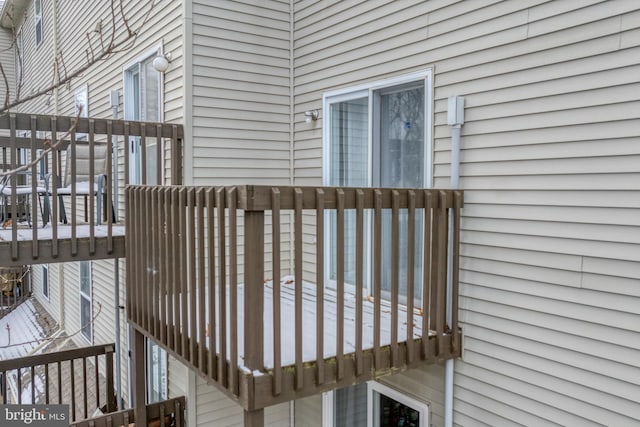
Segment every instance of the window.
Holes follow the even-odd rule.
[[[327,93],[324,97],[324,157],[323,180],[326,186],[362,186],[420,188],[430,188],[432,179],[431,164],[432,152],[431,133],[432,73],[428,70],[422,72],[344,90]],[[399,278],[401,297],[406,294],[407,267],[406,262],[406,211],[400,219],[400,229],[405,233],[400,236],[400,261]],[[355,240],[355,213],[348,211],[345,215],[345,232],[346,248],[355,248],[351,241]],[[355,253],[345,252],[345,281],[349,284],[355,283]],[[416,239],[415,295],[420,298],[421,256],[422,242]],[[333,281],[336,277],[336,244],[328,244],[326,257],[329,261],[327,275]],[[391,269],[389,265],[382,265],[382,290],[388,294],[391,284]],[[328,215],[328,239],[335,242],[335,217]],[[365,264],[365,286],[370,287],[369,259]],[[390,241],[391,233],[389,225],[382,229],[383,241]],[[416,233],[420,237],[423,219],[418,218]],[[389,259],[391,248],[383,248],[383,259]],[[371,236],[367,236],[367,246],[371,248]],[[391,212],[382,212],[390,216]],[[382,219],[388,225],[390,221]]]
[[[147,399],[148,403],[155,403],[167,399],[167,355],[165,350],[151,340],[146,339],[146,348],[147,390]]]
[[[43,36],[42,17],[42,7],[41,0],[34,0],[34,11],[35,33],[36,47],[40,45]]]
[[[91,261],[84,261],[79,264],[80,276],[79,290],[80,300],[80,322],[82,335],[91,343],[92,341],[92,332],[93,327],[92,320],[92,311],[91,268]]]
[[[149,55],[125,68],[124,77],[124,114],[126,120],[147,121],[161,121],[161,84],[160,73],[153,68],[153,60],[160,51],[156,50]],[[157,153],[158,147],[156,138],[149,138],[145,141],[146,157],[146,174],[144,182],[142,175],[142,164],[141,141],[140,137],[131,137],[129,143],[130,168],[129,172],[131,184],[148,184],[153,185],[158,183],[158,174]]]
[[[45,298],[49,299],[49,266],[47,265],[43,265],[42,268],[42,293]]]
[[[425,427],[429,426],[429,411],[427,405],[396,390],[374,381],[368,383],[368,420],[367,425],[373,427]]]
[[[81,117],[87,118],[89,117],[88,92],[88,85],[86,84],[75,90],[74,96],[74,115]],[[88,141],[88,134],[84,133],[77,133],[75,138],[79,141]]]
[[[429,427],[429,408],[427,404],[390,387],[384,385],[376,381],[371,381],[328,392],[323,394],[322,427]]]

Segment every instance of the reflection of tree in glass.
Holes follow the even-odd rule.
[[[381,139],[381,161],[383,181],[381,185],[404,187],[421,187],[423,180],[423,164],[424,106],[424,88],[415,88],[382,95]]]

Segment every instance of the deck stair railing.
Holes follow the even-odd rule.
[[[69,427],[114,427],[118,426],[127,427],[135,426],[144,427],[184,427],[186,424],[185,410],[186,412],[186,401],[184,397],[178,397],[159,402],[146,404],[146,413],[147,415],[145,420],[136,420],[134,409],[127,409],[90,418],[71,423]]]
[[[3,404],[68,404],[70,411],[70,421],[91,417],[96,409],[102,408],[107,412],[116,411],[116,401],[114,387],[114,344],[107,344],[28,356],[14,359],[0,360],[0,397]]]
[[[462,191],[409,189],[245,186],[229,187],[176,187],[128,186],[127,191],[127,317],[139,332],[156,341],[202,376],[237,398],[246,410],[254,410],[280,402],[363,381],[411,367],[461,355],[461,333],[458,326],[458,246],[463,195]],[[447,290],[452,302],[447,310]]]
[[[119,257],[124,256],[124,230],[115,208],[124,196],[124,188],[129,182],[163,184],[181,184],[181,175],[183,126],[178,124],[152,123],[105,119],[19,114],[0,115],[0,191],[0,265],[11,266]]]

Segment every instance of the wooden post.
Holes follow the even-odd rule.
[[[135,421],[136,425],[146,425],[147,420],[146,405],[145,350],[145,338],[143,334],[133,327],[133,334],[134,332],[132,353],[133,361],[134,401]]]
[[[260,409],[251,411],[245,410],[244,413],[244,427],[264,427],[264,409]]]
[[[244,272],[245,285],[244,294],[244,362],[245,366],[252,371],[256,369],[263,369],[264,335],[263,325],[264,293],[264,211],[245,211],[245,222],[244,245],[245,249]],[[244,411],[244,426],[249,427],[262,427],[264,423],[264,409]],[[237,360],[231,360],[231,364],[236,364]],[[250,406],[254,403],[249,401]]]

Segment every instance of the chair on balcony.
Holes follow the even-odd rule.
[[[95,144],[93,158],[94,167],[93,172],[93,188],[91,188],[90,177],[90,146],[87,144],[77,144],[75,147],[75,162],[72,158],[72,152],[71,148],[67,148],[66,152],[65,171],[62,184],[56,191],[60,201],[60,210],[61,222],[68,223],[63,196],[73,196],[73,188],[72,163],[75,163],[75,197],[82,196],[84,199],[84,212],[85,222],[88,222],[88,200],[89,196],[96,197],[97,224],[100,225],[102,221],[102,204],[106,201],[107,193],[108,166],[107,152],[109,148],[109,144]],[[115,212],[112,213],[115,223]]]
[[[46,180],[43,173],[43,168],[38,173],[38,177],[35,187],[29,182],[32,173],[30,170],[18,172],[14,174],[2,176],[0,179],[0,196],[2,199],[0,216],[2,223],[4,229],[10,221],[20,221],[26,219],[29,227],[32,227],[31,208],[31,204],[32,194],[36,194],[42,218],[43,227],[48,223],[49,213],[49,204]],[[17,218],[11,218],[11,205],[13,202],[17,208]],[[13,190],[13,181],[19,182],[21,178],[24,178],[23,183],[15,185],[15,200]],[[45,199],[43,204],[41,198]],[[37,225],[37,217],[35,221]]]

